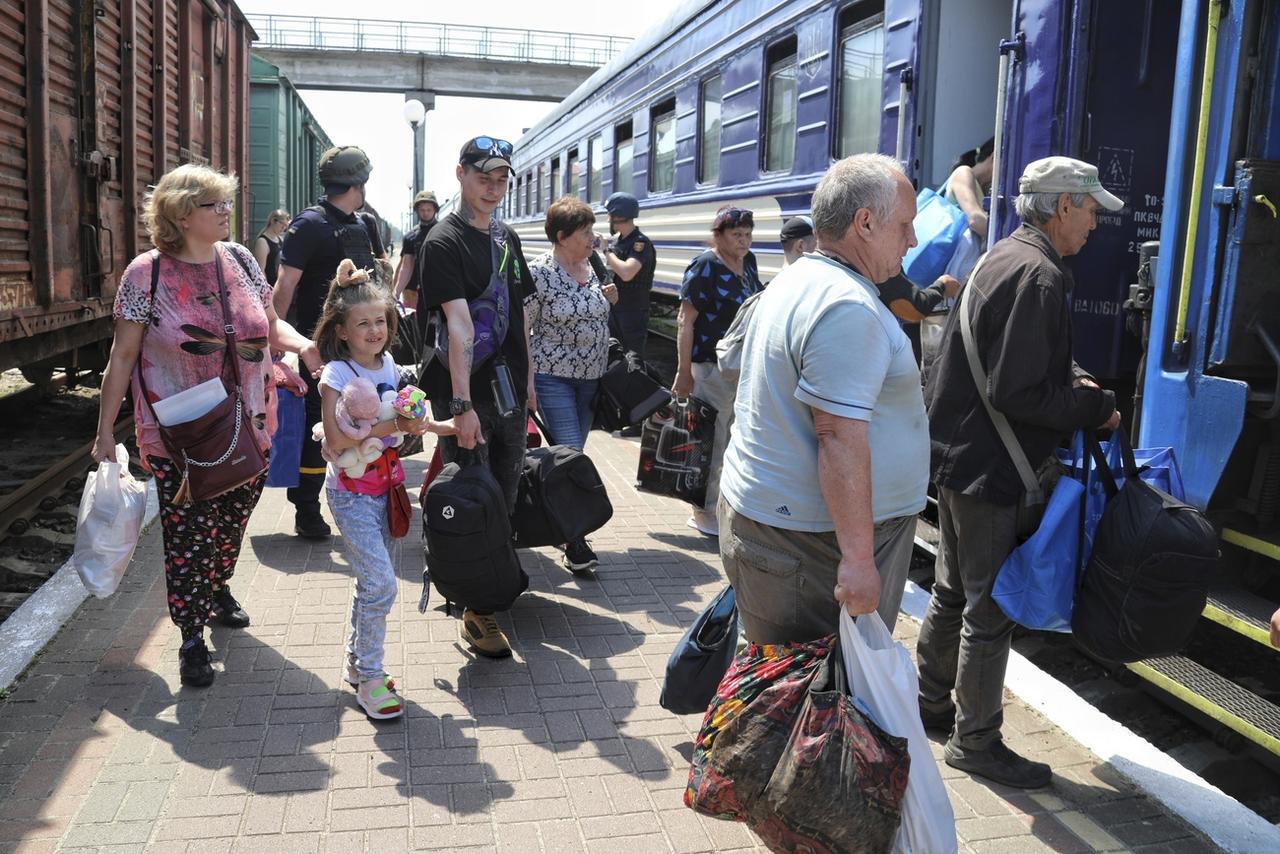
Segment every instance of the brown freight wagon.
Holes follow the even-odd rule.
[[[0,0],[0,370],[21,367],[30,380],[45,379],[57,367],[101,368],[110,339],[112,303],[123,267],[149,244],[139,219],[140,197],[167,169],[191,160],[244,175],[246,166],[249,43],[257,36],[233,1],[219,0]],[[246,202],[243,187],[232,222],[232,239],[243,240],[246,225],[238,215]]]

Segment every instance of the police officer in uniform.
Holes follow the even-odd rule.
[[[436,225],[439,206],[435,193],[425,190],[415,196],[413,210],[418,219],[418,225],[404,235],[395,278],[395,298],[403,300],[406,308],[416,308],[418,291],[420,286],[416,269],[416,258],[423,241],[432,228]]]
[[[656,265],[656,253],[651,242],[634,224],[639,212],[639,203],[633,195],[619,192],[611,195],[606,202],[611,232],[616,236],[604,257],[618,290],[618,301],[611,307],[610,330],[621,342],[626,351],[633,351],[644,359],[649,313],[649,297]]]
[[[364,152],[354,145],[330,148],[321,157],[317,173],[326,193],[317,204],[300,212],[288,226],[281,249],[280,272],[275,286],[274,305],[282,317],[293,308],[299,333],[311,337],[319,318],[331,282],[342,259],[349,258],[360,268],[370,270],[376,280],[381,277],[376,259],[385,255],[377,229],[356,213],[365,203],[365,185],[373,168]],[[320,495],[326,470],[318,442],[312,441],[307,430],[301,455],[299,486],[288,490],[287,497],[295,507],[295,533],[306,539],[325,539],[332,533],[320,514]],[[307,426],[322,420],[318,378],[307,375],[308,392],[305,400]]]

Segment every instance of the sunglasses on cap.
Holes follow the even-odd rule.
[[[735,207],[727,207],[717,212],[713,225],[712,231],[720,231],[730,228],[744,227],[753,228],[754,224],[753,214],[751,210]]]
[[[509,160],[513,153],[513,145],[508,141],[487,136],[478,136],[467,142],[463,147],[460,157],[461,162],[476,163],[492,157],[496,157]]]

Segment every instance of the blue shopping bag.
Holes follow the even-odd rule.
[[[967,216],[960,208],[931,189],[925,188],[917,194],[917,212],[913,222],[917,241],[917,245],[908,251],[902,261],[903,275],[917,285],[923,287],[932,283],[944,272],[968,226]]]
[[[305,430],[305,398],[281,387],[277,387],[277,428],[273,437],[266,486],[273,487],[293,488],[299,486],[299,469]]]
[[[1059,479],[1048,501],[1042,521],[1034,533],[1011,553],[999,569],[992,592],[993,599],[1011,620],[1030,629],[1070,633],[1073,601],[1080,566],[1083,541],[1085,482],[1066,473]]]

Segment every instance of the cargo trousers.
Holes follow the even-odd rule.
[[[956,715],[952,744],[965,750],[984,751],[999,738],[1003,720],[1003,688],[1014,624],[995,603],[991,595],[997,572],[1016,545],[1016,505],[998,505],[939,486],[938,495],[940,545],[936,561],[934,587],[917,643],[920,701],[923,710],[944,715],[951,707],[953,690]]]

